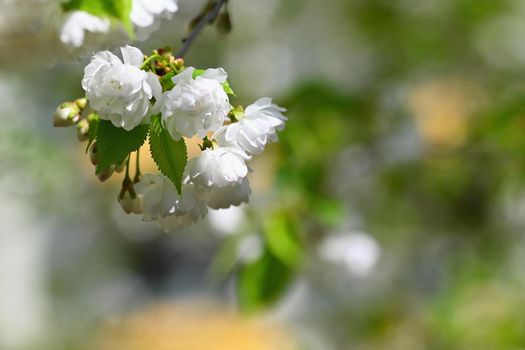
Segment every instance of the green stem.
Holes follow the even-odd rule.
[[[149,57],[144,61],[140,67],[140,69],[142,69],[146,68],[149,63],[157,59],[161,59],[165,61],[169,60],[165,57],[161,55],[156,54]]]
[[[140,166],[140,150],[139,148],[136,152],[136,167],[135,178],[136,178],[141,175]]]
[[[214,5],[202,18],[193,30],[187,37],[183,39],[183,45],[175,57],[179,58],[183,58],[186,53],[196,38],[203,29],[209,24],[213,23],[219,14],[222,8],[229,0],[217,0]]]
[[[130,179],[129,172],[130,159],[130,155],[129,154],[127,160],[126,165],[125,180],[128,179]]]

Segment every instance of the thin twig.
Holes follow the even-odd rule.
[[[183,41],[183,45],[175,57],[179,58],[183,58],[186,53],[198,35],[204,28],[208,24],[212,23],[216,19],[220,12],[222,8],[227,2],[229,0],[218,0],[213,9],[208,12],[199,22],[196,26],[191,32]]]

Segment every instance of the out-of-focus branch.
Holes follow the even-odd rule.
[[[187,37],[183,39],[183,46],[179,51],[176,56],[177,58],[181,58],[185,55],[192,44],[196,38],[206,25],[213,23],[218,16],[222,8],[226,4],[228,0],[218,0],[215,4],[213,8],[207,12],[205,16],[199,21],[195,27]]]

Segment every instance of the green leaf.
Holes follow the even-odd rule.
[[[301,260],[303,253],[298,237],[296,228],[294,224],[286,213],[279,213],[269,218],[264,224],[264,233],[267,246],[274,256],[282,262],[291,268],[296,268]]]
[[[227,82],[226,80],[222,85],[225,92],[230,95],[237,96],[229,84],[228,80]]]
[[[134,37],[133,26],[130,17],[132,4],[132,0],[71,0],[63,3],[62,7],[66,11],[81,10],[99,17],[115,19],[121,22],[132,38]]]
[[[269,305],[278,299],[286,290],[290,282],[293,275],[292,270],[273,255],[269,250],[265,250],[263,256],[258,260],[242,267],[238,276],[237,289],[237,295],[239,304],[243,311],[252,312]]]
[[[205,70],[201,69],[195,69],[193,72],[192,76],[193,78],[194,79],[199,76],[203,74],[204,74]]]
[[[137,151],[144,143],[147,137],[148,129],[147,125],[139,125],[130,131],[115,127],[110,121],[100,120],[97,130],[97,147],[99,158],[99,162],[96,169],[96,175],[103,171],[108,167],[114,164],[121,164],[131,152]]]
[[[86,153],[88,152],[89,148],[96,138],[98,130],[98,128],[100,120],[98,116],[99,115],[94,115],[94,117],[90,118],[88,118],[89,125],[88,134],[88,143],[86,149]]]
[[[182,181],[187,159],[187,152],[186,145],[183,139],[177,141],[173,140],[168,132],[163,127],[159,116],[158,115],[151,117],[150,130],[150,144],[151,154],[160,171],[173,182],[180,196],[182,193]]]
[[[173,88],[175,84],[173,83],[172,79],[175,75],[175,72],[171,72],[167,74],[166,74],[160,78],[160,82],[164,92],[172,89]]]

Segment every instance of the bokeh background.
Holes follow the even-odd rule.
[[[200,68],[224,66],[239,97],[233,104],[247,104],[266,95],[288,109],[289,122],[279,141],[252,162],[253,196],[249,205],[210,213],[205,221],[167,235],[153,225],[123,213],[116,201],[119,178],[100,184],[73,130],[53,129],[51,116],[58,103],[81,96],[80,80],[87,57],[74,60],[64,58],[50,45],[11,35],[2,37],[0,70],[0,349],[152,349],[243,349],[367,350],[472,349],[525,349],[525,40],[525,3],[521,0],[230,0],[233,33],[223,37],[209,27],[190,50],[185,62]],[[176,47],[203,1],[180,0],[181,11],[140,47],[145,51],[170,44]],[[0,10],[1,24],[13,22],[15,14]]]

